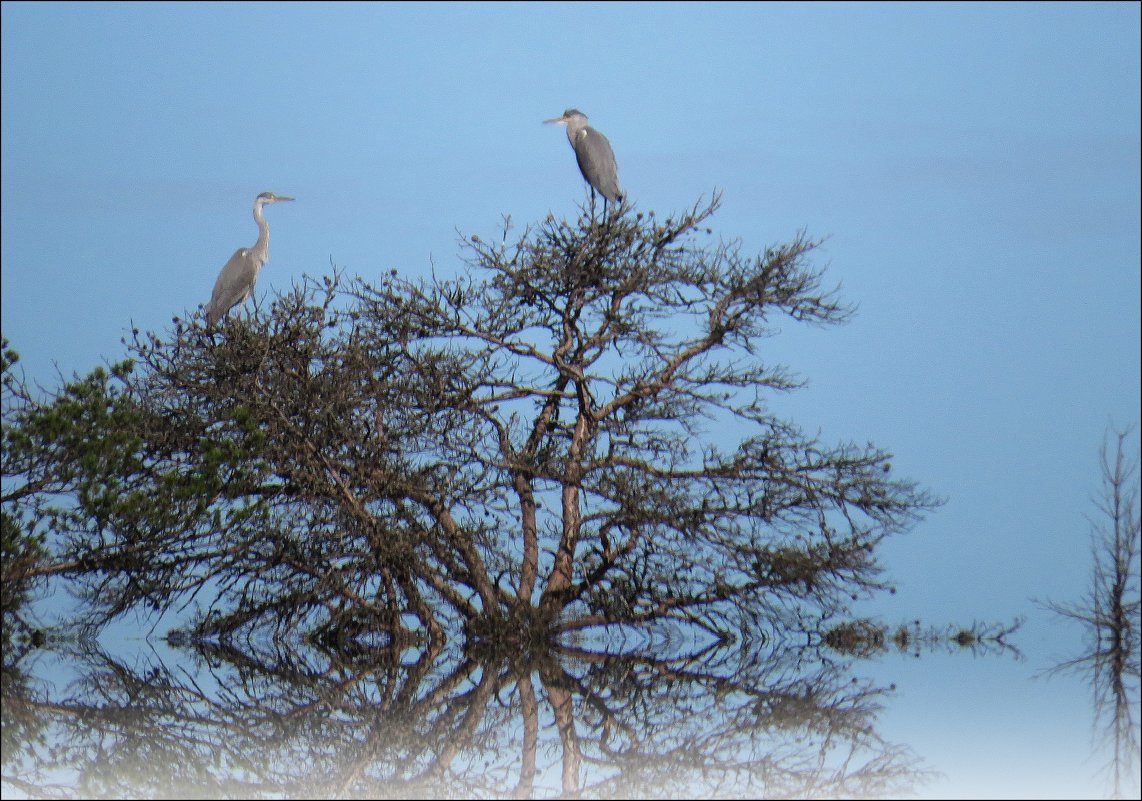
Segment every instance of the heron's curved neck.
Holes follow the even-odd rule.
[[[262,213],[263,203],[259,201],[255,203],[253,214],[259,229],[259,237],[253,249],[262,262],[268,260],[269,226]]]
[[[573,147],[578,136],[587,126],[587,122],[580,118],[571,118],[566,125],[566,134],[569,141]]]

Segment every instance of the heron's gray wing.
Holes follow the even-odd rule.
[[[580,169],[587,181],[608,200],[615,201],[621,200],[622,194],[619,186],[617,165],[611,146],[604,135],[589,126],[577,135],[575,146],[575,152]]]
[[[211,299],[206,308],[207,324],[212,326],[234,306],[244,300],[252,293],[258,273],[258,267],[249,248],[239,248],[222,269],[215,283]]]

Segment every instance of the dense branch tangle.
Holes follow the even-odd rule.
[[[806,602],[831,610],[880,586],[873,550],[882,538],[905,528],[933,501],[910,482],[889,478],[888,454],[870,446],[823,446],[770,413],[768,399],[801,383],[763,349],[780,321],[838,324],[850,314],[807,263],[817,244],[803,235],[757,256],[745,256],[737,243],[715,241],[704,224],[717,208],[717,199],[666,220],[627,209],[602,221],[548,219],[513,240],[463,239],[465,269],[450,279],[357,281],[343,294],[340,277],[302,284],[247,320],[229,319],[218,334],[179,322],[170,341],[138,334],[130,348],[142,363],[112,403],[130,407],[134,434],[142,443],[126,477],[120,462],[99,462],[105,494],[96,516],[85,499],[72,523],[73,554],[87,566],[90,592],[113,614],[140,603],[164,607],[196,600],[205,606],[195,623],[202,634],[268,626],[279,634],[300,629],[323,639],[353,638],[367,631],[416,629],[438,640],[458,625],[470,638],[532,642],[588,625],[674,621],[722,636]]]
[[[357,294],[377,347],[396,341],[412,374],[431,376],[442,359],[463,370],[448,386],[426,382],[419,408],[430,407],[434,389],[449,421],[440,431],[451,460],[487,481],[489,496],[478,501],[496,522],[478,533],[486,563],[506,566],[495,582],[504,615],[539,623],[541,632],[615,622],[636,623],[672,617],[725,635],[736,612],[761,618],[789,600],[810,598],[826,605],[877,586],[871,552],[880,538],[899,528],[930,501],[909,483],[886,480],[887,455],[870,447],[824,449],[766,411],[766,392],[793,390],[800,382],[758,353],[777,316],[821,324],[842,322],[850,312],[820,287],[820,276],[806,265],[816,244],[803,236],[752,259],[743,256],[736,244],[700,245],[703,224],[717,207],[717,200],[666,221],[631,213],[600,223],[581,217],[576,224],[549,219],[516,241],[487,242],[476,236],[464,243],[469,273],[453,280],[390,281],[380,288],[361,286]],[[753,430],[730,451],[721,450],[708,434],[713,428]]]

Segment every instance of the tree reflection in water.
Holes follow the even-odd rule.
[[[1077,673],[1090,682],[1094,720],[1095,749],[1107,755],[1103,767],[1108,784],[1109,798],[1137,798],[1140,790],[1139,767],[1140,748],[1139,739],[1139,721],[1135,715],[1139,693],[1139,661],[1137,643],[1133,643],[1133,650],[1099,641],[1097,646],[1087,654],[1058,664],[1049,673]]]
[[[712,645],[686,652],[668,643],[655,642],[659,655],[607,655],[582,646],[534,656],[379,650],[355,659],[308,650],[260,652],[220,645],[193,651],[193,664],[169,668],[156,658],[129,665],[92,646],[67,655],[81,677],[61,689],[34,681],[13,664],[5,665],[3,692],[4,788],[44,797],[490,797],[636,797],[881,796],[910,791],[929,776],[907,748],[885,742],[874,729],[885,690],[852,677],[850,661],[816,646]]]
[[[1091,519],[1092,566],[1089,590],[1079,603],[1048,602],[1042,605],[1047,609],[1083,625],[1089,644],[1082,655],[1058,664],[1049,673],[1080,673],[1091,685],[1096,745],[1110,754],[1104,766],[1111,798],[1139,798],[1140,722],[1134,711],[1138,708],[1142,635],[1139,564],[1142,556],[1142,524],[1139,517],[1138,459],[1128,456],[1127,440],[1131,429],[1113,432],[1114,450],[1105,439],[1101,452],[1102,489],[1095,501],[1098,514]]]

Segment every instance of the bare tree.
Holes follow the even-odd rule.
[[[16,420],[32,463],[64,470],[71,505],[52,510],[57,561],[74,566],[99,621],[132,608],[196,609],[194,632],[227,636],[254,628],[344,643],[376,632],[441,640],[453,630],[469,641],[524,646],[588,626],[672,622],[727,638],[807,604],[829,612],[884,587],[874,553],[883,538],[907,529],[936,501],[910,481],[892,477],[889,454],[870,444],[824,444],[769,411],[771,398],[803,384],[765,348],[783,320],[829,326],[851,316],[809,262],[818,244],[804,235],[751,256],[703,227],[719,205],[716,199],[668,219],[631,212],[598,222],[549,218],[516,238],[462,239],[464,268],[453,278],[407,279],[305,282],[247,321],[226,320],[222,338],[205,337],[200,324],[177,321],[173,335],[137,334],[129,345],[135,368],[87,385],[83,404],[61,396]]]
[[[1106,765],[1113,798],[1137,797],[1139,748],[1136,713],[1140,673],[1140,615],[1140,554],[1142,550],[1142,529],[1138,513],[1138,460],[1128,456],[1126,443],[1131,431],[1127,429],[1114,432],[1113,453],[1105,440],[1100,451],[1101,493],[1095,500],[1097,514],[1090,519],[1092,560],[1090,589],[1078,604],[1047,602],[1043,606],[1064,617],[1080,622],[1089,632],[1091,643],[1085,654],[1061,663],[1052,670],[1086,673],[1091,682],[1097,739],[1107,746],[1111,754]]]

